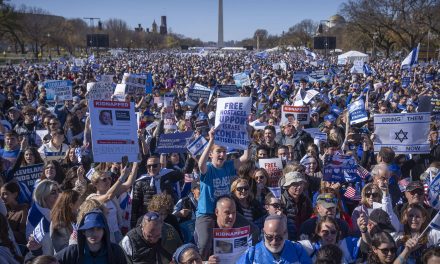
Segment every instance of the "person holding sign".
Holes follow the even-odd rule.
[[[297,263],[307,264],[312,262],[306,251],[298,244],[290,241],[287,238],[287,218],[283,215],[271,215],[266,218],[263,229],[264,235],[264,239],[255,246],[248,249],[244,255],[239,259],[238,264],[246,264],[257,263],[256,260],[260,263],[278,263],[282,264]]]
[[[215,199],[221,196],[230,194],[231,182],[231,178],[237,174],[236,172],[242,163],[248,160],[248,150],[244,150],[243,154],[239,159],[231,160],[226,160],[226,148],[222,146],[214,144],[214,139],[215,129],[211,128],[209,132],[209,141],[198,162],[201,175],[200,180],[200,195],[198,203],[198,208],[196,216],[196,232],[199,236],[198,241],[198,246],[203,259],[207,260],[212,244],[212,229],[214,225],[214,215]],[[208,163],[208,157],[212,159]]]

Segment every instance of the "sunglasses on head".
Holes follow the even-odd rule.
[[[264,232],[265,239],[270,242],[274,240],[276,241],[280,241],[284,240],[284,237],[280,235],[269,235]]]
[[[155,164],[147,164],[147,168],[157,168],[159,164],[157,163]]]
[[[158,213],[154,212],[149,212],[144,215],[144,219],[146,219],[148,221],[152,221],[156,220],[160,218],[160,215]]]
[[[374,198],[378,198],[379,197],[379,193],[375,192],[366,192],[365,195],[366,198],[370,198],[370,197]]]
[[[248,186],[244,186],[242,187],[238,187],[235,189],[239,192],[242,192],[250,190],[249,189],[249,187]]]
[[[391,247],[393,248],[376,248],[379,250],[385,255],[387,255],[391,253],[391,254],[395,254],[397,250],[395,247]]]

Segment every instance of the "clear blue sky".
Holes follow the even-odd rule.
[[[154,19],[160,26],[160,15],[166,15],[168,27],[174,32],[193,38],[199,38],[204,41],[217,41],[217,22],[218,0],[131,0],[18,0],[12,0],[11,3],[18,7],[24,5],[42,8],[52,14],[69,18],[98,17],[104,21],[110,18],[118,18],[126,21],[129,26],[135,28],[140,22],[143,28],[150,27]],[[268,30],[269,34],[278,34],[304,19],[311,19],[315,21],[326,19],[337,13],[343,0],[223,0],[224,10],[224,40],[239,40],[253,36],[255,30],[260,28]]]

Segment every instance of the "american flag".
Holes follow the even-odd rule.
[[[363,167],[359,165],[357,167],[357,172],[360,178],[364,180],[368,180],[368,179],[370,176],[370,172],[366,169]]]
[[[350,186],[346,189],[346,190],[344,194],[344,198],[345,197],[352,200],[359,201],[361,200],[361,196],[354,187]]]

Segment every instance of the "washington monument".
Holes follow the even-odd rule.
[[[218,8],[219,6],[218,13],[218,42],[217,44],[218,48],[222,48],[224,46],[223,31],[223,0],[218,0]]]

